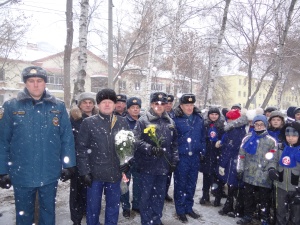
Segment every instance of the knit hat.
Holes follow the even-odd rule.
[[[216,107],[211,107],[208,111],[208,115],[212,114],[213,113],[217,113],[220,117],[220,110]]]
[[[24,69],[23,70],[21,76],[22,74],[23,82],[26,83],[27,79],[31,77],[38,77],[42,78],[45,82],[46,84],[47,82],[47,73],[43,68],[35,66],[32,66],[28,67]]]
[[[242,108],[240,103],[232,105],[231,109],[237,109],[241,110],[241,108]]]
[[[118,94],[117,97],[117,101],[125,102],[125,104],[127,100],[127,96],[123,94]]]
[[[294,115],[297,115],[295,114],[300,113],[300,107],[296,108],[294,111]]]
[[[296,129],[292,127],[287,127],[285,130],[285,136],[299,136],[298,130],[297,132]]]
[[[253,110],[249,110],[246,112],[246,116],[248,120],[248,121],[252,121],[257,114],[256,115],[256,110],[255,109]]]
[[[180,104],[189,104],[194,103],[196,102],[196,98],[194,94],[183,94],[180,98],[179,100]]]
[[[111,89],[103,89],[99,91],[96,96],[96,101],[98,105],[101,101],[108,99],[114,102],[115,104],[117,100],[117,97],[115,91]]]
[[[133,105],[138,105],[141,109],[141,99],[136,97],[132,97],[128,99],[127,102],[127,109],[128,109]]]
[[[281,111],[274,110],[276,111],[272,111],[268,120],[270,122],[272,118],[277,117],[281,118],[284,123],[284,117],[283,113],[279,112]]]
[[[95,105],[96,103],[95,98],[95,94],[93,93],[88,92],[84,92],[80,94],[78,98],[77,103],[78,107],[79,107],[82,101],[85,100],[91,100]]]
[[[267,117],[264,115],[258,115],[256,116],[255,116],[252,122],[252,126],[253,124],[254,126],[255,122],[260,121],[262,121],[267,129],[268,125]]]
[[[163,92],[155,92],[151,94],[150,99],[150,103],[156,102],[160,102],[159,101],[163,103],[166,103],[167,101],[167,94]]]
[[[173,102],[174,100],[174,95],[168,94],[167,97],[167,101],[169,102]]]
[[[237,109],[232,109],[226,113],[226,117],[231,120],[235,120],[239,118],[241,115],[239,110]]]

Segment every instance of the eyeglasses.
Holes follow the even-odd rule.
[[[265,127],[265,124],[263,123],[256,123],[255,122],[254,127]]]
[[[156,102],[153,104],[158,105],[165,105],[167,103],[161,102]]]

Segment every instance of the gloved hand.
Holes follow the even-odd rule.
[[[75,173],[75,167],[69,167],[71,168],[66,168],[62,170],[60,178],[60,181],[61,179],[63,183],[64,182],[72,178]]]
[[[160,147],[157,147],[153,146],[151,150],[151,154],[158,157],[162,156],[164,154],[164,150]]]
[[[91,174],[87,174],[83,176],[82,177],[83,182],[86,186],[91,187],[92,183],[92,175]]]
[[[130,167],[129,163],[125,163],[119,166],[121,167],[119,168],[120,172],[127,173],[129,171]]]
[[[225,174],[225,168],[224,168],[220,166],[219,167],[219,174],[222,176],[226,175]]]
[[[292,196],[292,200],[291,198],[292,201],[292,204],[295,205],[300,205],[300,188],[298,187],[296,187],[296,190]]]
[[[171,173],[173,173],[175,170],[176,169],[176,165],[171,165],[169,171]]]
[[[237,180],[241,181],[243,178],[243,172],[237,172]]]
[[[0,175],[0,187],[4,189],[9,189],[11,186],[11,180],[8,174],[2,174],[4,175]]]
[[[215,145],[216,148],[220,148],[221,146],[221,141],[219,139],[215,144]]]
[[[278,181],[279,179],[279,175],[278,171],[274,168],[270,168],[268,171],[269,178],[273,181]]]

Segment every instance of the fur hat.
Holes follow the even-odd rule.
[[[163,92],[155,92],[151,94],[150,99],[150,103],[156,102],[160,102],[158,101],[165,103],[167,102],[167,94]]]
[[[180,98],[179,100],[180,104],[187,104],[194,103],[196,102],[196,98],[194,94],[183,94]]]
[[[277,109],[278,108],[274,107],[270,106],[272,107],[267,107],[264,111],[264,113],[269,112],[271,112],[277,110]]]
[[[242,108],[240,103],[232,105],[231,109],[237,109],[241,110],[241,108]]]
[[[96,96],[96,101],[98,105],[101,101],[108,99],[114,102],[115,104],[117,100],[117,98],[116,94],[114,90],[110,89],[106,88],[108,89],[103,89],[98,92]]]
[[[231,120],[233,120],[238,119],[241,115],[239,110],[237,109],[232,109],[226,113],[226,117]]]
[[[260,121],[262,121],[267,129],[268,125],[267,117],[264,115],[258,115],[256,116],[255,116],[252,122],[252,126],[253,124],[254,126],[255,122]]]
[[[23,68],[22,74],[23,82],[26,83],[27,79],[31,77],[38,77],[42,78],[45,82],[46,84],[47,82],[47,73],[43,68],[36,66],[31,66],[29,67],[28,67],[24,69]]]
[[[262,115],[264,114],[264,110],[261,108],[257,108],[253,110],[248,110],[246,113],[246,114],[248,121],[252,121],[256,115]]]
[[[91,100],[95,105],[96,103],[95,98],[95,94],[93,93],[88,92],[84,92],[80,94],[78,98],[77,103],[78,107],[80,107],[81,102],[84,100]]]
[[[281,111],[274,110],[276,111],[272,111],[268,120],[270,122],[272,118],[277,117],[281,118],[284,123],[285,118],[284,120],[284,117],[283,113],[279,112]]]
[[[220,117],[220,112],[219,108],[215,107],[211,107],[208,111],[208,115],[212,114],[213,113],[217,113]]]
[[[127,96],[123,94],[118,94],[117,97],[117,101],[125,102],[125,104],[127,100]]]
[[[132,97],[128,99],[127,102],[127,109],[128,109],[133,105],[138,105],[141,109],[141,99],[136,97]]]
[[[168,94],[167,97],[167,101],[169,102],[173,102],[174,100],[174,95]]]

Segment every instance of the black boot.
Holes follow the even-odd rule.
[[[215,207],[217,207],[221,205],[221,198],[219,197],[215,197],[214,204]]]
[[[228,190],[228,196],[225,203],[223,208],[219,212],[220,215],[226,215],[230,212],[233,212],[234,211],[233,207],[234,197],[234,189],[231,187],[229,187]]]
[[[203,205],[209,202],[210,200],[209,192],[203,192],[203,195],[201,199],[200,200],[200,204]]]

